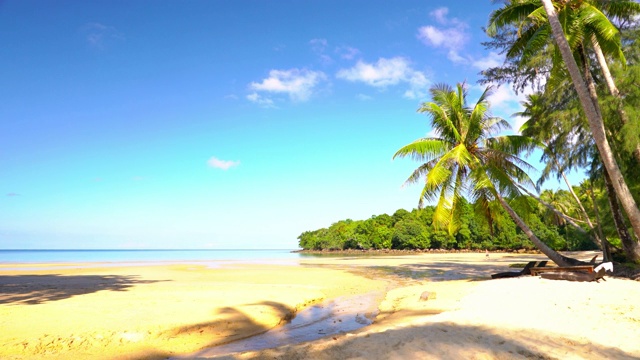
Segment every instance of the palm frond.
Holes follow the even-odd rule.
[[[490,15],[489,22],[486,31],[489,36],[493,36],[498,33],[499,29],[506,27],[514,23],[520,23],[526,21],[528,16],[540,6],[539,0],[529,0],[525,1],[511,2],[509,5],[494,11]]]
[[[442,155],[450,150],[450,146],[448,142],[435,138],[422,138],[402,147],[393,155],[393,159],[398,157],[403,158],[409,156],[416,161],[421,161],[425,162]]]

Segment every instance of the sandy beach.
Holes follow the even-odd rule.
[[[530,276],[509,279],[489,280],[492,273],[508,271],[511,264],[544,259],[541,255],[519,254],[462,254],[422,254],[403,256],[319,258],[300,259],[300,265],[232,264],[211,268],[194,264],[176,265],[162,264],[123,267],[94,264],[81,266],[41,264],[20,268],[13,265],[0,265],[0,359],[153,359],[176,358],[274,359],[600,359],[640,359],[640,282],[608,277],[606,281],[585,283],[549,280]],[[375,302],[362,310],[357,302],[344,310],[341,319],[366,318],[368,326],[323,337],[323,329],[315,329],[320,339],[268,349],[221,354],[214,347],[283,327],[296,315],[334,299],[344,299],[361,294]],[[589,260],[594,253],[571,254]]]

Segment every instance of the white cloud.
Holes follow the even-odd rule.
[[[425,26],[418,28],[417,38],[427,45],[436,48],[442,48],[448,50],[448,58],[452,61],[458,63],[465,63],[469,61],[458,53],[467,41],[468,37],[466,30],[469,26],[455,18],[449,19],[447,16],[448,12],[448,8],[442,7],[431,12],[430,15],[440,24],[445,27]]]
[[[328,41],[325,39],[312,39],[309,43],[313,52],[318,55],[322,64],[329,64],[333,62],[333,60],[330,56],[325,53],[326,49],[328,46]]]
[[[82,31],[84,34],[87,42],[93,47],[100,49],[102,49],[111,42],[117,40],[123,40],[124,38],[123,34],[119,32],[116,28],[112,26],[108,26],[100,23],[87,23],[82,27]]]
[[[315,87],[321,82],[326,80],[326,75],[322,72],[317,72],[304,69],[300,70],[295,68],[288,70],[270,70],[268,78],[264,79],[260,82],[253,82],[249,84],[249,88],[255,91],[259,91],[273,93],[287,93],[291,100],[296,101],[307,101],[312,94]],[[259,95],[255,92],[248,96],[249,100],[256,101],[249,98],[259,99]]]
[[[447,22],[447,15],[449,10],[445,7],[441,7],[429,13],[430,15],[436,19],[436,21],[442,24],[446,24]]]
[[[511,122],[512,130],[517,134],[521,134],[520,131],[520,129],[522,126],[528,119],[525,118],[520,116],[512,116],[510,124]]]
[[[402,83],[407,83],[410,87],[405,93],[405,96],[409,98],[417,98],[423,96],[426,92],[429,81],[423,73],[412,68],[410,63],[407,59],[400,57],[396,57],[389,59],[381,58],[375,63],[367,63],[359,60],[354,67],[347,69],[340,69],[335,77],[354,82],[362,82],[368,85],[379,88],[384,88]]]
[[[513,116],[514,113],[522,111],[523,109],[521,102],[526,100],[526,95],[532,93],[532,90],[526,88],[525,92],[517,94],[515,92],[510,84],[507,84],[499,86],[494,85],[492,92],[487,98],[487,99],[491,106],[491,110],[494,115],[499,116],[507,120],[510,124],[514,133],[519,133],[520,128],[526,120],[526,119],[519,116]],[[483,86],[478,86],[477,89],[484,91],[485,87]]]
[[[515,94],[515,93],[510,86],[500,86],[495,88],[494,88],[492,92],[487,98],[493,108],[500,107],[510,106],[514,103],[518,104],[524,99],[520,96]]]
[[[357,48],[355,48],[347,46],[342,46],[335,49],[336,53],[338,53],[340,57],[347,60],[351,60],[355,58],[360,52]]]
[[[211,157],[207,162],[207,164],[211,167],[220,169],[225,170],[227,170],[232,167],[238,166],[240,163],[239,161],[235,161],[221,160],[215,157]]]
[[[438,129],[432,128],[426,135],[427,138],[438,138],[442,135],[441,134]]]
[[[472,65],[477,68],[483,70],[494,67],[500,66],[504,62],[503,56],[495,52],[490,52],[486,57],[473,61]]]
[[[261,95],[255,92],[254,92],[250,94],[245,97],[250,101],[267,108],[275,107],[273,100],[269,98],[261,96]]]
[[[324,52],[328,44],[327,40],[325,39],[313,39],[309,42],[312,47],[313,52]]]

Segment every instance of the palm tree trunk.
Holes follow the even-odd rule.
[[[617,231],[622,243],[626,258],[635,263],[640,263],[640,242],[634,240],[629,233],[625,224],[623,215],[618,204],[618,200],[615,196],[615,193],[609,176],[605,168],[604,174],[604,178],[613,219]]]
[[[596,217],[598,233],[602,240],[603,262],[608,262],[612,261],[609,243],[604,235],[601,224],[602,224],[599,214],[599,211],[595,199],[595,193],[593,190],[593,184],[594,183],[590,182],[591,188],[589,192],[591,200],[593,205],[594,211]]]
[[[625,252],[625,256],[631,261],[636,262],[640,261],[640,243],[634,241],[628,232],[622,214],[618,205],[618,200],[615,194],[615,190],[612,183],[606,168],[604,169],[605,177],[605,182],[607,187],[607,191],[614,221],[617,230],[623,243],[623,247]],[[599,115],[601,113],[598,102],[595,83],[591,75],[587,57],[582,48],[581,54],[584,66],[585,78],[594,107]],[[602,248],[603,252],[606,252],[606,243]]]
[[[498,192],[496,191],[495,195],[503,207],[514,221],[540,251],[559,266],[570,266],[580,264],[583,262],[570,258],[564,256],[552,249],[538,238],[526,224],[508,204]]]
[[[554,160],[556,164],[556,167],[563,178],[566,184],[569,191],[578,205],[581,212],[586,222],[590,229],[594,234],[593,241],[597,246],[604,250],[603,247],[603,237],[596,233],[595,232],[594,226],[591,221],[590,218],[583,205],[576,193],[574,192],[572,187],[569,181],[564,172],[560,167],[554,156]]]
[[[534,194],[529,191],[525,188],[521,186],[517,186],[522,190],[528,195],[530,196],[546,207],[560,217],[564,219],[581,233],[588,236],[588,233],[574,221],[574,219],[566,215],[560,211],[556,209],[550,204],[546,202]],[[592,239],[595,244],[596,243],[595,239]]]
[[[569,72],[588,120],[590,128],[604,165],[612,179],[612,183],[616,194],[631,223],[633,230],[636,234],[640,234],[640,211],[625,181],[614,157],[613,153],[606,137],[604,123],[601,117],[597,113],[593,103],[590,98],[588,91],[564,34],[553,5],[552,0],[541,0],[547,14],[553,32],[554,38]]]
[[[616,102],[616,107],[622,123],[624,125],[628,123],[629,119],[623,107],[623,103],[622,98],[609,69],[606,59],[596,38],[593,36],[591,40],[593,48],[607,85]],[[637,142],[633,151],[633,155],[637,163],[640,164],[640,142]]]

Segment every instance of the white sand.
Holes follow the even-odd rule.
[[[640,282],[610,278],[606,281],[585,283],[542,279],[538,277],[527,277],[482,281],[460,281],[424,282],[390,291],[381,306],[382,314],[375,324],[359,332],[298,345],[225,357],[236,359],[523,359],[640,359]],[[489,262],[478,255],[459,255],[441,255],[437,261],[431,261],[427,267],[433,270],[438,268],[445,269],[443,276],[457,278],[462,273],[479,276],[464,264],[457,268],[450,265],[463,258],[480,269],[490,269],[510,256],[492,254]],[[436,292],[436,299],[420,301],[420,295],[425,291]]]

